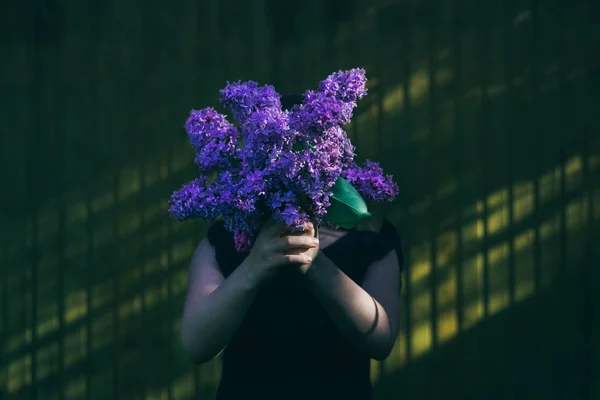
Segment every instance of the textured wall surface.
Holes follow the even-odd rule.
[[[600,97],[600,7],[595,0],[370,0],[285,2],[273,0],[140,1],[8,0],[0,5],[0,177],[0,399],[211,399],[219,377],[219,361],[193,368],[181,349],[179,327],[191,252],[208,227],[202,222],[172,223],[166,215],[166,201],[173,190],[194,177],[193,155],[182,126],[190,109],[217,104],[217,90],[229,81],[250,79],[273,84],[284,93],[312,88],[333,70],[366,67],[370,89],[348,130],[361,158],[376,159],[397,178],[402,193],[397,203],[381,208],[402,233],[408,262],[404,279],[402,332],[392,355],[384,363],[374,363],[372,376],[379,399],[596,399],[600,397],[600,250],[600,125],[597,113]]]

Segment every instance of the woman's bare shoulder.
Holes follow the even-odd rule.
[[[207,280],[213,282],[222,280],[222,275],[216,258],[214,246],[210,242],[208,238],[204,238],[197,245],[192,256],[189,269],[189,277],[190,283],[198,281],[206,282]]]

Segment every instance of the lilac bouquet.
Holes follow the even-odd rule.
[[[369,215],[363,197],[378,202],[391,202],[398,193],[398,187],[390,175],[384,175],[377,162],[367,161],[363,167],[354,163],[355,149],[341,126],[350,122],[357,101],[367,94],[365,71],[361,69],[335,72],[321,82],[316,90],[304,92],[304,101],[288,110],[282,109],[281,97],[271,85],[260,86],[255,81],[230,83],[220,91],[220,103],[231,110],[236,126],[211,107],[191,111],[185,127],[195,152],[195,163],[199,169],[198,177],[173,193],[169,203],[171,216],[178,220],[201,218],[210,222],[223,217],[225,227],[233,233],[237,251],[245,251],[250,248],[264,221],[270,216],[296,230],[310,219],[318,224],[323,221],[337,227],[350,228]]]

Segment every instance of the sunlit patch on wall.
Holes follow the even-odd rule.
[[[553,282],[558,272],[561,259],[561,251],[565,250],[561,247],[561,237],[560,233],[562,228],[563,214],[561,209],[552,215],[546,220],[540,223],[538,230],[540,241],[540,265],[544,267],[540,271],[541,286],[548,286]],[[532,260],[532,265],[535,265],[535,260]]]
[[[579,228],[583,227],[586,222],[587,218],[587,197],[580,197],[576,198],[569,202],[566,209],[566,214],[567,228],[570,230]]]
[[[475,325],[484,316],[484,308],[482,292],[483,284],[483,253],[479,253],[474,256],[466,260],[463,265],[463,286],[465,289],[464,322],[464,328],[468,329]]]
[[[222,364],[222,355],[208,363],[203,364],[198,366],[199,374],[202,378],[203,386],[204,384],[207,388],[216,387],[220,381],[220,376]],[[248,366],[252,368],[252,363],[250,360]]]
[[[411,336],[411,347],[412,351],[411,355],[414,357],[418,357],[428,351],[432,345],[432,328],[430,320],[431,301],[431,297],[430,293],[424,293],[419,296],[420,297],[415,299],[415,302],[420,304],[413,309],[418,310],[428,309],[427,311],[416,315],[419,315],[419,323],[413,323],[413,330]]]
[[[170,175],[173,172],[168,160],[169,157],[167,155],[163,154],[161,158],[159,174],[161,180],[166,180]]]
[[[437,330],[436,337],[439,343],[443,343],[449,340],[455,336],[458,332],[458,319],[455,304],[451,303],[446,305],[447,306],[439,310],[443,310],[440,314],[438,318]]]
[[[436,269],[440,269],[443,270],[447,268],[449,263],[455,259],[456,255],[457,247],[457,236],[456,232],[452,231],[448,231],[439,235],[436,240]]]
[[[457,244],[457,233],[454,231],[443,232],[437,239],[436,254],[436,293],[437,303],[435,307],[439,314],[438,319],[437,332],[435,332],[436,339],[442,342],[446,341],[457,333],[458,327],[458,318],[456,310],[456,265],[451,262],[456,258]]]
[[[167,282],[159,282],[161,283],[151,285],[147,288],[145,293],[146,305],[148,307],[152,307],[158,303],[164,301],[168,298],[168,286]]]
[[[66,400],[71,400],[80,399],[85,397],[87,389],[86,384],[87,384],[85,375],[80,375],[76,377],[69,379],[65,386],[64,396]]]
[[[140,169],[138,165],[133,165],[125,168],[120,171],[118,179],[119,186],[118,184],[117,192],[119,196],[119,200],[125,199],[135,194],[140,190],[141,184],[140,173]]]
[[[115,202],[114,193],[111,191],[106,191],[99,195],[93,199],[91,204],[92,212],[96,214],[108,209],[114,206]]]
[[[142,306],[142,298],[139,294],[133,297],[123,301],[119,305],[119,319],[124,321],[137,314],[141,312]]]
[[[593,201],[594,199],[593,206],[593,214],[594,220],[596,220],[600,219],[600,188],[593,191]]]
[[[399,334],[397,338],[393,349],[389,356],[385,361],[386,368],[396,368],[402,366],[406,361],[406,335],[403,329]]]
[[[463,245],[468,249],[472,249],[478,246],[480,240],[483,236],[484,230],[484,226],[483,219],[478,219],[471,222],[465,223],[461,230]]]
[[[582,159],[578,154],[568,160],[565,165],[566,183],[566,190],[570,191],[578,188],[582,185],[583,181],[583,163]]]
[[[510,301],[508,289],[508,273],[509,269],[508,262],[508,244],[503,243],[490,249],[488,253],[489,277],[490,294],[489,305],[489,315],[492,315],[500,311],[509,305]]]
[[[164,273],[167,269],[165,262],[166,259],[168,259],[168,253],[160,248],[155,249],[161,253],[157,256],[149,258],[145,263],[145,272],[146,276],[152,276],[153,274],[157,274]]]
[[[36,334],[41,337],[51,333],[57,329],[59,325],[58,292],[58,277],[56,264],[57,260],[53,253],[47,253],[43,258],[43,262],[40,262],[40,272],[41,278],[38,283],[36,304],[37,310],[37,318],[35,330]]]
[[[408,279],[410,280],[411,284],[415,284],[431,274],[431,263],[429,259],[430,255],[430,249],[431,245],[429,243],[425,243],[420,246],[416,246],[411,249],[412,262],[407,272],[408,274]]]
[[[0,370],[0,387],[4,388],[8,388],[8,372],[7,368],[3,368],[1,369]]]
[[[395,111],[404,107],[404,90],[402,86],[397,86],[388,90],[386,95],[383,99],[383,112],[389,113]]]
[[[532,294],[535,290],[534,275],[534,268],[533,245],[535,237],[535,233],[533,229],[529,229],[528,231],[519,234],[514,238],[515,264],[515,298],[519,301],[524,299]]]
[[[487,199],[489,214],[487,224],[488,234],[494,234],[506,228],[510,222],[509,219],[509,210],[508,206],[509,202],[508,190],[503,189],[489,195]]]
[[[381,362],[379,362],[373,359],[371,359],[370,364],[371,364],[370,373],[370,378],[372,385],[375,385],[378,381],[381,375]]]
[[[188,373],[176,379],[175,380],[172,385],[172,393],[174,399],[190,399],[193,397],[195,388],[194,385],[194,378],[193,373]]]
[[[4,348],[4,354],[11,353],[18,351],[22,347],[26,346],[27,344],[31,343],[32,337],[30,328],[13,335],[7,339]]]
[[[513,212],[513,224],[520,221],[533,212],[534,208],[534,187],[533,183],[529,182],[519,182],[515,184],[513,191],[514,195]]]
[[[567,232],[568,234],[566,238],[567,250],[567,259],[571,264],[573,260],[578,260],[585,256],[585,247],[587,243],[585,239],[587,224],[587,198],[583,196],[580,196],[569,202],[566,211]]]
[[[542,221],[538,229],[539,233],[541,239],[548,239],[557,235],[558,231],[560,230],[561,214],[560,212],[556,212],[552,217],[545,221]]]
[[[68,293],[65,300],[65,310],[64,321],[68,324],[86,316],[87,314],[87,292],[84,290],[79,290],[72,293]]]
[[[49,334],[54,332],[58,329],[59,325],[59,320],[58,315],[51,315],[45,312],[44,311],[44,307],[40,307],[39,313],[40,321],[36,325],[36,333],[39,338],[42,338]],[[56,314],[56,307],[53,307],[52,314]]]
[[[545,202],[556,199],[560,194],[560,189],[561,171],[560,167],[555,167],[553,170],[539,178],[539,192],[540,202],[544,203]]]
[[[171,256],[170,249],[164,249],[160,254],[160,264],[163,270],[167,270],[169,266],[170,258]]]
[[[518,12],[518,13],[513,19],[513,24],[516,25],[522,24],[531,20],[532,13],[530,9],[526,9]]]
[[[27,355],[18,358],[9,363],[7,368],[8,372],[8,382],[7,389],[9,393],[13,393],[19,391],[23,387],[31,384],[31,355]],[[38,352],[38,355],[42,350],[41,348]]]

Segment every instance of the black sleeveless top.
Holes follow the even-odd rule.
[[[223,353],[222,373],[216,400],[243,399],[272,399],[283,400],[306,399],[326,399],[363,400],[371,398],[370,368],[370,358],[354,349],[340,333],[326,311],[303,283],[301,277],[293,274],[290,268],[274,278],[261,288],[240,327]],[[347,275],[360,285],[370,263],[381,258],[393,249],[397,250],[399,265],[403,266],[403,255],[398,234],[391,223],[386,220],[380,232],[351,230],[331,245],[321,250]],[[224,276],[228,276],[249,254],[236,252],[232,236],[224,227],[222,222],[215,222],[208,231],[208,239],[215,249],[217,261]]]

